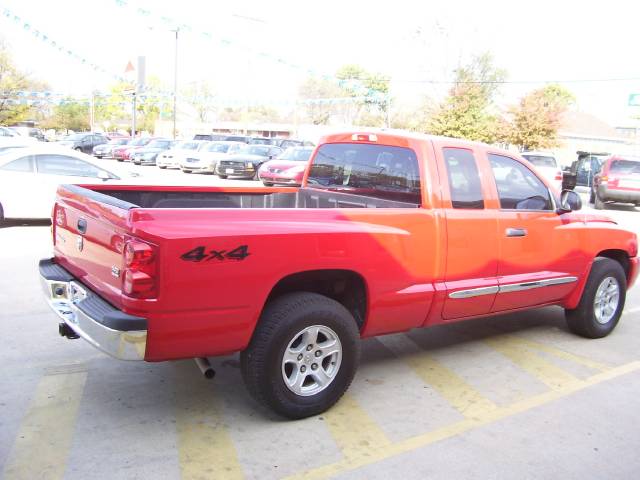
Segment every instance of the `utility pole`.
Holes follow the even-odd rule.
[[[136,114],[137,106],[136,102],[137,98],[136,95],[137,93],[134,88],[134,90],[132,93],[132,117],[131,138],[135,138],[136,130]]]
[[[177,81],[178,69],[178,37],[179,29],[180,28],[176,27],[175,32],[175,45],[174,68],[174,81],[173,104],[173,138],[175,141],[177,132],[176,125],[177,96],[178,80]]]

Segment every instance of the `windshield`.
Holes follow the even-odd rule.
[[[244,154],[262,156],[269,156],[270,146],[252,145],[247,145],[238,150],[238,154]]]
[[[189,142],[181,142],[174,146],[175,149],[182,150],[193,150],[197,149],[200,144],[200,142],[196,142],[193,141]]]
[[[124,138],[115,138],[117,139],[113,139],[109,140],[108,144],[113,145],[124,145],[128,143],[129,141],[128,139]]]
[[[63,140],[73,141],[80,140],[84,139],[86,136],[86,134],[71,134],[63,138]]]
[[[323,144],[315,155],[308,179],[309,186],[333,190],[346,191],[378,198],[420,204],[420,179],[417,158],[414,151],[409,148],[366,144],[336,144]]]
[[[640,174],[640,161],[628,160],[614,160],[611,164],[610,169],[610,173],[633,174]]]
[[[529,155],[523,154],[522,156],[536,167],[548,167],[557,168],[557,166],[555,158],[551,156]]]
[[[233,145],[234,144],[227,144],[213,143],[209,145],[208,145],[206,149],[206,151],[210,152],[223,153],[227,153]]]
[[[147,144],[150,140],[146,138],[140,138],[133,140],[127,145],[138,146],[142,146]]]
[[[280,160],[303,161],[307,161],[312,153],[313,149],[309,148],[289,148],[283,152],[278,158]]]
[[[169,148],[172,142],[173,141],[167,140],[156,140],[149,142],[150,143],[146,146],[149,148],[156,148],[165,149]]]

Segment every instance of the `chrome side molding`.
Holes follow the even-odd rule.
[[[545,287],[550,286],[576,282],[578,278],[574,276],[569,276],[567,277],[562,277],[525,282],[501,285],[496,285],[465,290],[459,290],[448,294],[449,298],[456,299],[460,299],[471,298],[484,295],[489,295],[499,293],[507,293]]]

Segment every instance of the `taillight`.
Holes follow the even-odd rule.
[[[352,137],[352,141],[360,141],[377,142],[377,135],[373,134],[353,134]]]
[[[123,292],[130,297],[139,298],[153,298],[157,296],[157,260],[156,247],[139,240],[130,240],[126,242],[123,253],[125,269],[123,279]]]
[[[563,178],[562,170],[561,172],[559,169],[556,173],[555,178],[556,181],[561,181]]]
[[[600,179],[600,183],[607,183],[609,179],[608,176],[604,175],[606,176],[601,176]]]

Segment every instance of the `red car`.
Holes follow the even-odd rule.
[[[60,185],[53,210],[52,235],[55,256],[40,261],[40,273],[47,300],[59,316],[58,333],[71,339],[80,337],[115,358],[153,362],[192,357],[203,371],[210,374],[207,357],[240,352],[242,378],[253,396],[280,414],[295,419],[317,414],[337,403],[353,380],[358,364],[362,338],[550,305],[563,307],[569,329],[586,338],[601,338],[613,331],[622,315],[627,291],[638,275],[638,240],[605,216],[582,213],[580,195],[569,190],[560,194],[519,155],[496,147],[457,139],[406,134],[349,132],[323,137],[308,164],[301,188],[247,188],[109,185]]]
[[[289,185],[300,186],[302,182],[303,176],[309,159],[315,147],[290,147],[275,159],[265,162],[260,168],[258,172],[259,178],[265,186],[280,185]]]
[[[611,156],[605,162],[600,172],[595,176],[591,191],[590,201],[596,209],[603,209],[605,203],[609,202],[630,203],[640,207],[640,157],[622,156]]]
[[[156,138],[153,137],[141,137],[131,140],[125,145],[113,149],[112,154],[113,158],[120,162],[129,160],[131,152],[136,150],[145,146],[150,142]]]

